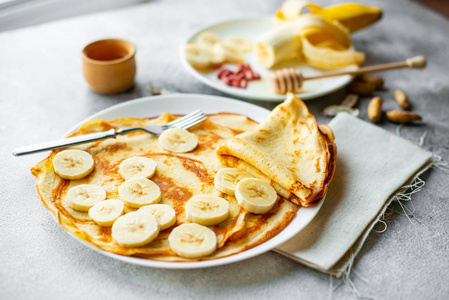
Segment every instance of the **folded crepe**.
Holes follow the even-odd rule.
[[[217,148],[216,153],[221,162],[225,165],[243,170],[258,178],[269,180],[278,193],[278,194],[296,204],[306,206],[324,197],[335,170],[336,152],[336,146],[333,141],[333,134],[331,129],[326,125],[317,126],[314,116],[310,114],[305,104],[293,94],[288,93],[287,99],[273,110],[268,119],[251,130],[238,135],[231,139],[226,141]]]

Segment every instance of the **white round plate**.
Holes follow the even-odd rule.
[[[168,112],[172,114],[185,114],[201,108],[206,114],[213,114],[221,112],[239,113],[247,116],[251,119],[257,122],[262,122],[268,117],[270,111],[258,106],[241,101],[215,96],[188,94],[174,94],[170,95],[157,96],[142,98],[116,105],[99,112],[87,118],[72,128],[65,136],[77,130],[83,124],[89,120],[96,119],[112,120],[117,118],[128,117],[146,118],[159,116],[164,112]],[[297,214],[290,224],[277,235],[263,244],[237,254],[218,259],[194,262],[167,262],[124,256],[119,255],[104,251],[70,234],[71,235],[88,247],[102,254],[124,262],[150,267],[173,269],[184,269],[203,268],[223,265],[240,261],[259,255],[275,248],[288,240],[294,236],[306,226],[316,215],[323,203],[324,199],[309,207],[304,207],[300,208]]]
[[[268,70],[258,66],[255,55],[253,51],[246,55],[246,62],[250,64],[253,70],[257,72],[261,75],[261,80],[249,81],[247,89],[232,87],[228,86],[216,77],[216,70],[205,72],[194,69],[186,60],[184,54],[185,44],[194,42],[199,34],[205,31],[211,31],[222,37],[233,36],[238,36],[246,38],[254,42],[265,33],[274,28],[271,17],[260,17],[258,18],[249,18],[232,20],[216,23],[200,28],[188,36],[180,48],[179,53],[181,63],[188,72],[203,83],[211,87],[227,94],[242,98],[266,101],[275,101],[277,102],[285,100],[285,96],[276,94],[271,90],[269,78],[273,70]],[[303,92],[296,95],[303,100],[309,100],[335,91],[347,85],[353,78],[349,75],[343,75],[324,79],[304,81]],[[324,71],[299,62],[286,62],[277,66],[274,70],[286,68],[293,68],[300,69],[304,76],[310,76],[323,73]],[[350,66],[338,70],[353,70],[357,68],[356,66]],[[226,64],[227,68],[233,70],[235,65]]]

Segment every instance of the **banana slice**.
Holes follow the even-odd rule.
[[[86,184],[82,184],[72,188],[68,190],[67,195],[67,199],[69,207],[76,210],[81,211],[87,211],[96,204],[102,201],[106,198],[106,191],[101,187],[96,185]]]
[[[205,31],[198,35],[196,42],[200,45],[205,47],[212,48],[215,44],[220,42],[222,41],[221,37],[214,33],[210,31]]]
[[[168,151],[178,153],[185,153],[190,151],[196,148],[198,144],[198,139],[196,135],[184,129],[180,128],[172,128],[167,130],[160,135],[158,140],[161,147]]]
[[[240,63],[244,62],[245,58],[243,53],[237,51],[232,47],[224,43],[216,43],[213,48],[214,53],[219,57],[223,58],[224,62],[233,63]]]
[[[138,212],[145,211],[143,212],[148,212],[155,216],[160,226],[160,230],[163,230],[168,228],[172,226],[176,223],[176,215],[175,211],[171,206],[164,204],[152,204],[154,205],[149,205],[142,207],[138,210]]]
[[[211,67],[213,63],[216,59],[214,52],[211,48],[205,46],[193,44],[187,44],[184,50],[184,54],[187,61],[195,68],[203,69]]]
[[[158,236],[160,228],[155,216],[147,212],[130,212],[118,218],[112,226],[112,238],[120,245],[126,247],[138,247],[143,246],[151,242]]]
[[[277,199],[277,194],[274,188],[266,181],[260,179],[252,178],[248,178],[240,181],[237,185],[235,196],[240,206],[246,210],[253,213],[258,214],[263,214],[269,211],[274,205]]]
[[[228,217],[229,213],[229,203],[224,199],[216,196],[206,195],[195,195],[186,202],[185,206],[185,210],[187,219],[192,222],[207,226],[217,224],[222,222]]]
[[[105,227],[111,227],[115,221],[123,214],[124,209],[124,205],[122,201],[118,200],[105,200],[96,204],[89,209],[89,215],[97,225]]]
[[[53,164],[55,172],[61,177],[65,179],[79,179],[84,177],[91,173],[94,168],[94,160],[88,152],[80,150],[71,149],[62,151],[56,154],[53,160]]]
[[[234,196],[237,184],[241,180],[247,178],[253,178],[250,174],[241,170],[233,168],[225,168],[220,170],[219,170],[215,176],[214,181],[215,188],[220,191],[229,195]]]
[[[187,258],[197,258],[207,256],[215,251],[217,240],[214,231],[204,226],[194,223],[186,223],[175,228],[170,234],[168,238],[170,248],[179,256]]]
[[[128,180],[121,184],[118,190],[120,198],[126,206],[134,208],[139,208],[146,205],[154,204],[158,203],[161,199],[161,192],[159,186],[152,181],[146,178],[140,177],[132,178]]]
[[[248,52],[252,51],[253,46],[251,41],[242,37],[234,36],[229,36],[224,40],[224,44],[235,52],[244,53],[248,53]]]
[[[149,158],[145,157],[134,157],[123,160],[121,163],[118,171],[121,176],[126,180],[137,177],[151,178],[154,174],[156,170],[156,165],[157,165],[155,161]]]

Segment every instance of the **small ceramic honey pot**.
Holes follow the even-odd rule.
[[[122,92],[130,88],[134,85],[134,80],[136,72],[135,54],[136,50],[134,45],[128,41],[117,39],[105,39],[96,41],[87,45],[82,51],[83,71],[84,76],[91,90],[98,93],[105,94],[113,94]]]

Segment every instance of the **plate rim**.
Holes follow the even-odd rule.
[[[68,231],[61,227],[61,229],[79,242],[98,253],[117,260],[128,263],[142,266],[163,269],[196,269],[213,267],[225,265],[241,261],[258,256],[272,250],[286,242],[295,236],[311,222],[318,213],[324,202],[326,195],[319,202],[308,207],[301,207],[295,216],[291,221],[282,231],[272,238],[265,242],[257,246],[236,254],[216,259],[192,262],[167,262],[120,255],[108,252],[97,247],[79,238]],[[266,114],[265,119],[271,112],[267,109],[251,103],[226,97],[198,94],[181,94],[175,94],[143,97],[123,102],[104,109],[87,117],[71,128],[64,134],[63,138],[79,129],[80,126],[89,120],[96,119],[103,115],[134,105],[141,106],[146,104],[150,106],[159,101],[170,101],[170,99],[196,99],[200,102],[213,103],[215,107],[217,103],[231,103],[246,106]],[[293,224],[295,219],[300,216],[303,218],[307,217],[309,220],[293,233],[287,234],[285,238],[281,234],[284,230]],[[228,105],[225,112],[221,107],[218,112],[240,113],[253,119],[252,114],[258,114],[251,111],[248,113],[239,112],[235,106]],[[51,214],[56,222],[60,225],[55,217]],[[128,115],[122,117],[133,117]],[[211,100],[218,100],[212,102]]]
[[[247,99],[268,102],[281,102],[285,99],[285,95],[272,95],[263,97],[259,95],[249,95],[236,91],[232,94],[225,86],[221,86],[213,83],[208,78],[204,76],[189,64],[185,58],[184,53],[184,49],[187,43],[189,43],[195,35],[212,27],[225,24],[246,21],[261,21],[271,19],[271,16],[254,16],[252,17],[245,17],[233,18],[210,23],[197,28],[189,32],[186,38],[184,38],[178,50],[178,56],[182,65],[188,72],[192,76],[207,86],[224,93],[227,95]],[[311,100],[334,92],[345,87],[353,80],[354,76],[347,75],[349,76],[339,85],[333,87],[333,88],[324,90],[320,92],[312,92],[295,94],[297,97],[304,101]],[[354,66],[347,66],[352,67],[357,68]]]

